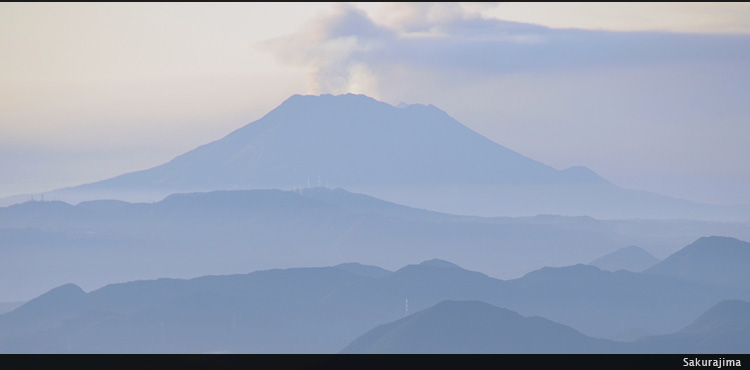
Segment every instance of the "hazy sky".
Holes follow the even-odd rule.
[[[750,3],[592,4],[362,4],[126,3],[112,4],[0,3],[0,196],[42,192],[155,166],[257,119],[294,93],[363,93],[390,103],[432,103],[478,132],[507,147],[559,169],[584,164],[617,185],[701,201],[725,204],[750,203],[750,88]]]

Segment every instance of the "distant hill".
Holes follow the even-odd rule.
[[[750,243],[733,238],[716,236],[702,238],[676,252],[661,262],[644,271],[645,273],[673,276],[692,281],[705,282],[713,284],[738,287],[750,290]]]
[[[58,201],[35,201],[0,208],[0,245],[4,258],[0,258],[0,281],[15,281],[12,285],[0,285],[0,301],[28,300],[58,285],[73,281],[89,291],[110,283],[167,276],[184,278],[212,274],[245,273],[253,270],[302,266],[328,266],[352,261],[394,269],[414,261],[439,258],[501,278],[514,278],[544,266],[563,266],[586,262],[630,244],[647,245],[649,250],[676,250],[704,235],[720,234],[750,239],[750,230],[744,224],[694,221],[598,220],[590,217],[542,216],[513,218],[506,217],[486,218],[445,214],[408,207],[340,189],[314,188],[300,192],[272,190],[219,191],[207,193],[176,194],[155,203],[130,203],[113,200],[88,201],[73,205]]]
[[[73,284],[65,284],[23,304],[10,312],[0,315],[0,338],[29,335],[56,325],[63,320],[74,317],[87,307],[87,294],[79,287]]]
[[[681,333],[704,333],[715,330],[727,331],[738,330],[743,330],[747,331],[750,327],[750,302],[738,300],[724,300],[713,307],[694,321],[693,323],[682,330]],[[746,343],[750,349],[750,342],[746,342]]]
[[[293,190],[303,188],[329,186],[367,194],[414,207],[458,214],[489,216],[533,216],[539,214],[580,215],[607,218],[685,218],[747,221],[750,217],[750,208],[703,205],[650,193],[619,188],[588,169],[579,166],[558,170],[517,153],[476,133],[434,106],[414,104],[398,108],[363,95],[313,96],[294,95],[260,119],[230,133],[223,138],[196,148],[154,168],[125,174],[101,181],[46,193],[47,199],[58,199],[73,203],[85,200],[114,199],[133,201],[155,201],[174,193],[206,192],[220,190],[269,189]]]
[[[387,276],[394,272],[375,266],[365,265],[357,263],[345,263],[334,266],[335,267],[351,273],[363,276],[375,278],[379,278]]]
[[[613,353],[622,350],[619,343],[588,337],[569,327],[538,317],[526,318],[515,312],[478,301],[443,301],[431,307],[394,322],[376,327],[355,340],[343,349],[341,353],[418,353],[434,354],[467,353]]]
[[[668,335],[644,338],[635,343],[643,352],[666,353],[711,353],[744,354],[750,353],[750,303],[738,300],[726,300],[719,303],[707,311],[688,326],[676,333]]]
[[[369,278],[347,272],[337,267],[261,271],[244,275],[208,276],[189,280],[163,279],[114,284],[87,294],[74,292],[70,286],[60,287],[0,317],[0,353],[204,353],[209,352],[278,353],[330,352],[346,344],[348,336],[353,336],[360,327],[345,313],[321,308],[321,302],[331,292],[343,286]],[[60,304],[58,299],[62,292],[71,297],[66,304]],[[3,329],[8,326],[15,328],[13,332]],[[43,310],[38,307],[46,302]]]
[[[25,302],[0,302],[0,314],[3,314],[11,311],[22,305]]]
[[[541,316],[576,329],[589,336],[619,340],[629,340],[648,335],[671,333],[682,328],[721,299],[746,299],[750,294],[733,288],[721,288],[711,285],[689,282],[671,277],[629,272],[622,270],[614,272],[603,271],[593,266],[578,265],[559,268],[545,268],[529,273],[522,278],[506,281],[502,294],[496,299],[488,302],[527,315]]]
[[[453,263],[444,260],[438,259],[432,259],[420,263],[420,265],[425,266],[432,266],[444,268],[450,268],[464,270],[461,267]]]
[[[750,303],[736,300],[725,300],[712,307],[684,329],[672,334],[642,338],[635,341],[619,342],[589,337],[571,328],[540,317],[524,317],[515,312],[477,301],[445,301],[396,321],[376,327],[355,340],[343,349],[341,353],[538,353],[546,354],[559,353],[668,353],[691,354],[747,354],[750,350]]]
[[[603,270],[616,271],[621,269],[636,272],[642,271],[658,263],[658,259],[643,249],[636,246],[629,246],[616,251],[596,259],[588,264],[598,267]]]

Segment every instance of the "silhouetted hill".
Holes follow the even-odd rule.
[[[438,259],[430,259],[432,260],[425,261],[420,263],[420,265],[434,266],[438,267],[449,268],[454,268],[464,270],[461,267],[453,263],[444,260]]]
[[[692,323],[680,331],[674,334],[644,338],[635,343],[642,352],[667,353],[709,353],[742,354],[750,353],[750,303],[738,300],[725,300],[712,307]]]
[[[320,187],[299,190],[300,194],[307,198],[316,200],[337,206],[354,212],[378,214],[382,216],[400,220],[412,221],[416,220],[429,221],[446,221],[460,219],[465,219],[465,217],[430,211],[405,206],[389,202],[363,194],[352,193],[342,189],[331,189]]]
[[[375,266],[365,265],[357,263],[345,263],[334,266],[335,267],[351,273],[363,276],[375,278],[380,278],[391,274],[394,272]]]
[[[720,285],[739,287],[750,290],[750,243],[733,238],[713,236],[702,238],[676,252],[661,262],[644,271],[645,273],[673,276],[688,280],[704,282]]]
[[[69,311],[77,309],[83,300],[85,300],[86,294],[82,289],[74,284],[65,284],[50,291],[22,305],[13,312],[13,315],[26,316],[35,316],[44,315],[50,307],[58,311]]]
[[[15,331],[0,330],[0,353],[78,353],[195,353],[219,351],[232,352],[288,353],[303,352],[331,352],[341,347],[357,333],[358,325],[351,329],[350,318],[334,310],[322,309],[321,303],[332,291],[368,278],[334,267],[260,271],[243,275],[209,276],[189,280],[163,279],[116,284],[88,293],[72,294],[67,287],[58,288],[28,303],[45,308],[36,310],[33,316],[24,313],[23,307],[0,317],[0,324],[15,324]],[[60,291],[69,295],[69,302],[60,305]]]
[[[8,313],[0,315],[0,338],[28,335],[51,327],[63,320],[76,316],[79,312],[87,307],[87,294],[79,287],[73,284],[65,284],[29,301]]]
[[[489,302],[518,312],[524,315],[537,315],[573,327],[587,335],[611,339],[626,340],[648,335],[676,332],[721,299],[749,297],[747,293],[730,288],[721,288],[711,285],[687,282],[676,278],[638,273],[621,270],[615,272],[603,271],[593,266],[577,265],[560,268],[544,268],[530,273],[519,279],[507,281],[501,298]]]
[[[480,302],[458,302],[446,301],[391,323],[376,327],[355,340],[343,349],[342,353],[594,353],[669,353],[692,354],[746,354],[750,349],[750,303],[736,300],[725,300],[714,306],[697,318],[692,324],[673,334],[647,337],[631,342],[617,342],[588,337],[571,328],[540,317],[523,317],[515,312]]]
[[[0,302],[0,314],[3,314],[14,310],[26,302]]]
[[[658,263],[658,259],[643,249],[636,246],[629,246],[616,251],[601,257],[589,263],[589,264],[597,267],[603,270],[616,271],[621,269],[636,272],[642,271]]]
[[[682,330],[681,333],[702,333],[717,330],[722,330],[747,329],[750,325],[750,303],[739,300],[724,300],[713,307],[694,321],[693,323]],[[750,343],[746,344],[750,347]]]
[[[571,328],[540,317],[526,318],[515,312],[478,301],[443,301],[436,305],[389,324],[382,325],[373,329],[355,340],[340,352],[345,353],[425,353],[429,354],[452,353],[614,353],[622,350],[620,343],[588,337]]]
[[[615,273],[600,270],[592,266],[580,265],[561,268],[545,268],[528,274],[522,278],[504,281],[491,278],[483,274],[451,266],[439,266],[424,263],[416,265],[409,265],[383,278],[351,285],[332,293],[327,300],[330,304],[348,306],[356,304],[349,309],[373,317],[373,321],[393,321],[403,316],[405,312],[414,312],[434,305],[443,300],[476,300],[507,308],[527,316],[541,316],[574,328],[589,336],[621,340],[628,340],[647,335],[672,333],[682,328],[721,299],[748,297],[748,294],[729,288],[720,288],[688,282],[673,278],[620,271]]]

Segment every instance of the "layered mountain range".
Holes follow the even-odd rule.
[[[115,352],[217,352],[268,353],[343,352],[498,353],[747,352],[750,255],[750,208],[706,205],[618,187],[582,166],[559,171],[488,140],[432,105],[387,105],[363,95],[293,96],[261,119],[157,167],[45,194],[50,201],[33,201],[0,208],[0,304],[0,353]]]
[[[73,283],[60,286],[0,317],[0,353],[130,353],[153,352],[203,353],[212,352],[271,353],[339,352],[422,353],[747,353],[750,285],[725,286],[666,274],[603,271],[593,266],[580,265],[541,269],[514,280],[499,280],[443,260],[430,260],[391,271],[374,266],[349,263],[328,267],[263,270],[247,274],[208,276],[190,279],[155,279],[109,285],[87,293]],[[737,273],[729,262],[737,256],[715,248],[717,244],[735,242],[726,238],[704,238],[688,249],[717,250],[714,261],[725,268],[727,277]],[[683,259],[679,262],[689,267],[691,261]]]
[[[694,221],[626,221],[598,220],[587,217],[539,216],[524,218],[489,218],[458,216],[412,208],[339,189],[313,188],[295,192],[275,190],[220,191],[205,193],[175,194],[155,203],[132,203],[110,200],[88,201],[73,205],[57,201],[31,202],[0,208],[0,302],[26,300],[63,283],[74,282],[89,290],[114,282],[165,277],[192,277],[210,274],[244,273],[260,269],[306,266],[325,266],[352,261],[392,268],[435,257],[453,261],[471,269],[504,279],[517,277],[545,266],[563,266],[588,262],[626,246],[635,244],[665,256],[704,235],[725,235],[750,241],[750,230],[743,223],[718,223]]]

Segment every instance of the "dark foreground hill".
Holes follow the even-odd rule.
[[[436,305],[399,320],[373,329],[355,340],[340,353],[425,353],[429,354],[450,353],[616,353],[622,349],[620,343],[588,337],[571,328],[540,317],[532,317],[526,318],[515,312],[478,301],[443,301]]]
[[[643,353],[709,353],[744,354],[750,353],[750,303],[738,300],[727,300],[719,303],[707,311],[688,326],[676,333],[668,335],[644,338],[636,342]]]
[[[392,353],[405,354],[468,353],[535,353],[539,354],[572,353],[661,353],[698,354],[747,354],[750,350],[750,302],[736,301],[721,301],[699,317],[691,324],[674,334],[641,338],[636,341],[618,342],[588,337],[571,328],[540,317],[524,317],[515,312],[477,301],[445,301],[404,318],[376,327],[356,339],[343,349],[340,353]]]

